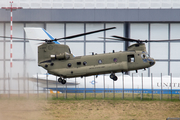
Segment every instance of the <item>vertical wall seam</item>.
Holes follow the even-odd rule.
[[[169,22],[168,24],[168,75],[170,75],[170,41],[171,35],[170,37],[171,27]]]
[[[150,34],[151,34],[150,29],[151,29],[150,25],[152,24],[148,23],[148,40],[150,40],[151,39]],[[150,42],[148,42],[148,52],[151,57],[150,53],[151,55],[150,50]],[[151,68],[148,68],[148,77],[150,77],[150,74],[151,70],[150,72]]]

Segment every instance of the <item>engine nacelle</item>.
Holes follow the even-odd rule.
[[[70,58],[70,54],[66,52],[58,55],[52,55],[50,56],[52,60],[53,59],[66,59],[66,60]]]

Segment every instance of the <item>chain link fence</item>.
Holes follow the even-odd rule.
[[[134,73],[130,76],[122,74],[118,76],[118,80],[114,81],[108,77],[110,75],[105,75],[93,76],[81,78],[75,78],[67,79],[67,81],[64,85],[58,82],[58,77],[51,75],[47,74],[41,75],[43,74],[37,74],[30,78],[27,73],[26,77],[22,77],[18,72],[17,77],[10,78],[9,73],[7,78],[0,78],[0,99],[9,98],[44,98],[46,99],[51,98],[74,99],[87,99],[91,98],[114,99],[138,99],[142,100],[149,99],[157,99],[161,100],[165,99],[174,100],[172,99],[180,100],[180,77],[175,77],[171,74],[168,76],[164,76],[160,73],[160,77],[153,77],[152,73],[150,77],[144,77],[142,73],[141,76],[134,76]]]

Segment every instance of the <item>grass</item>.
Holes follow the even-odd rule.
[[[7,99],[30,99],[51,100],[95,100],[93,99],[100,100],[122,100],[145,101],[180,101],[179,99],[179,95],[172,95],[172,99],[171,100],[171,95],[165,94],[164,93],[161,97],[160,94],[153,94],[153,98],[152,99],[152,94],[143,94],[143,96],[139,93],[134,93],[134,95],[131,94],[133,93],[124,93],[124,95],[121,93],[114,93],[116,94],[110,93],[104,93],[106,94],[100,93],[95,93],[97,94],[91,93],[86,93],[86,95],[83,93],[76,93],[78,94],[72,93],[66,93],[68,94],[62,93],[57,94],[55,93],[52,94],[48,93],[42,93],[38,94],[19,94],[21,95],[13,94],[9,94],[11,95],[5,94],[0,94],[0,100]]]
[[[101,120],[107,120],[111,119],[118,120],[145,120],[143,119],[152,120],[163,120],[169,117],[180,117],[180,103],[178,95],[173,95],[173,99],[168,99],[168,95],[163,95],[163,99],[160,101],[160,95],[154,93],[153,100],[151,94],[144,94],[141,100],[141,94],[134,94],[134,99],[132,99],[132,94],[126,93],[124,95],[124,99],[122,99],[122,94],[120,93],[112,94],[114,93],[106,93],[104,98],[103,94],[96,93],[96,95],[87,93],[84,100],[84,94],[76,94],[68,93],[66,98],[66,94],[58,94],[58,98],[56,98],[56,94],[49,94],[43,93],[45,94],[29,94],[29,96],[21,94],[20,96],[16,95],[10,95],[10,98],[8,98],[8,95],[0,95],[0,119],[27,120],[33,120],[31,119],[40,120],[85,120],[83,119],[90,120],[94,119]]]

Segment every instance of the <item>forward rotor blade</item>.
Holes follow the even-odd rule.
[[[0,38],[6,38],[19,39],[23,39],[24,41],[24,38],[14,37],[2,36],[0,36]]]
[[[14,37],[2,36],[0,36],[0,38],[5,38],[12,39],[10,38],[14,39],[25,40],[29,40],[42,41],[47,41],[43,39],[36,39],[26,38]]]
[[[110,27],[112,28],[108,28],[94,31],[84,33],[70,36],[65,37],[61,38],[56,38],[55,40],[68,39],[69,39],[82,36],[91,34],[104,31],[114,29],[117,27]]]
[[[25,40],[29,40],[42,41],[46,41],[44,42],[51,41],[55,41],[65,39],[69,39],[82,36],[91,34],[104,31],[114,29],[117,27],[112,27],[110,28],[109,28],[98,30],[85,33],[74,35],[61,38],[55,38],[54,40],[48,39],[36,39],[26,38],[14,37],[0,36],[0,38],[7,38],[12,39],[10,38],[14,39]]]

